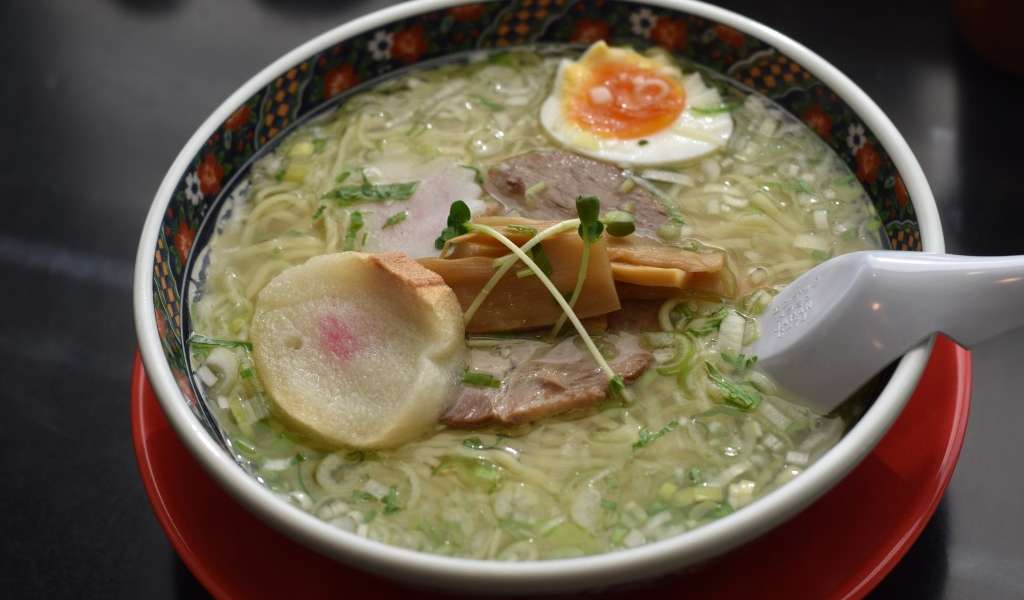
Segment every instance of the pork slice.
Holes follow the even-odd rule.
[[[528,218],[558,220],[576,217],[575,201],[578,196],[595,196],[601,201],[602,211],[631,209],[635,219],[637,235],[657,239],[656,231],[667,219],[666,211],[657,198],[644,188],[635,186],[626,193],[621,190],[628,176],[627,172],[615,166],[570,153],[559,151],[534,151],[508,159],[488,170],[483,189],[508,209]],[[526,190],[543,183],[541,190],[531,194],[527,199]]]
[[[517,364],[510,359],[501,375],[501,388],[464,387],[453,406],[442,417],[442,421],[450,427],[468,427],[494,422],[513,424],[528,422],[570,410],[589,407],[606,397],[608,385],[607,378],[578,338],[572,336],[552,345],[531,342],[529,356]],[[613,348],[609,365],[628,382],[639,376],[651,363],[652,355],[641,347],[636,336],[628,334],[604,335],[602,339],[606,348]],[[493,358],[480,355],[471,355],[471,368],[499,376],[493,369],[500,369]]]
[[[379,168],[383,173],[380,182],[418,181],[416,190],[411,197],[404,201],[396,201],[380,205],[369,205],[357,207],[364,213],[367,235],[367,251],[401,251],[415,258],[438,256],[438,251],[434,245],[434,240],[444,227],[452,202],[461,199],[468,204],[474,217],[486,213],[486,205],[480,198],[482,189],[474,182],[474,172],[444,159],[438,159],[425,164],[400,168],[389,165],[390,169]],[[388,218],[403,211],[407,213],[404,219],[389,226],[385,226]]]

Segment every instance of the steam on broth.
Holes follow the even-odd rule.
[[[551,137],[539,117],[569,52],[540,48],[529,52],[493,53],[404,75],[352,96],[331,113],[300,127],[253,167],[211,243],[204,288],[192,307],[192,359],[207,402],[239,462],[269,489],[334,526],[382,542],[432,553],[484,559],[525,560],[580,556],[636,546],[682,533],[728,514],[794,478],[837,442],[848,424],[842,418],[816,415],[795,404],[741,350],[758,335],[757,318],[778,289],[820,261],[837,254],[881,246],[876,215],[854,176],[811,130],[771,102],[716,74],[685,74],[688,99],[713,91],[718,101],[693,118],[732,118],[721,148],[690,160],[631,164],[623,168],[601,160],[601,147],[564,133]],[[453,232],[440,259],[435,244],[454,200],[464,200],[474,223],[490,223],[521,245],[564,219],[541,214],[563,181],[528,181],[515,193],[515,175],[559,160],[580,170],[605,168],[592,181],[616,181],[617,189],[600,200],[604,232],[589,244],[573,223],[556,233],[571,259],[560,264],[557,246],[545,241],[553,281],[563,276],[568,303],[583,249],[611,265],[608,288],[622,308],[583,320],[602,359],[628,382],[619,393],[605,394],[603,375],[573,324],[564,320],[554,338],[550,326],[498,331],[511,318],[496,299],[466,323],[465,348],[436,364],[459,364],[441,419],[402,444],[339,448],[284,410],[271,391],[286,389],[260,367],[261,293],[279,276],[317,256],[353,251],[371,254],[400,249],[440,276],[467,308],[451,273],[460,260],[509,254],[480,231]],[[563,314],[524,265],[508,258],[508,299],[536,285],[536,306],[551,306],[553,319]],[[402,307],[376,314],[367,331],[400,339]],[[478,423],[451,408],[482,394],[496,404]],[[505,406],[522,387],[544,402],[559,397],[562,404],[535,412],[533,403]],[[692,267],[674,270],[648,258],[656,248],[682,254]],[[660,220],[648,223],[634,200],[623,200],[611,211],[611,197],[653,199]],[[580,387],[535,387],[552,373],[576,377]],[[636,232],[613,237],[610,212],[622,212]],[[678,270],[685,274],[677,288],[649,287]],[[575,299],[581,314],[597,303],[592,292]],[[303,370],[301,377],[327,387],[330,376]],[[467,293],[470,300],[492,271],[487,270]],[[522,204],[511,211],[507,194],[519,194]],[[533,219],[501,222],[509,213]],[[543,157],[532,166],[521,157]]]

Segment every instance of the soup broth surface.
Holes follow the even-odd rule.
[[[403,224],[401,202],[344,207],[322,202],[340,180],[400,181],[444,160],[480,173],[526,151],[558,149],[537,119],[564,50],[541,48],[531,51],[479,55],[467,61],[414,71],[350,96],[339,107],[296,130],[258,162],[234,192],[209,248],[203,287],[190,309],[195,335],[240,342],[235,345],[192,343],[190,356],[206,402],[240,464],[274,493],[334,526],[374,540],[431,553],[483,559],[524,560],[571,557],[633,547],[686,532],[745,506],[800,474],[839,440],[849,424],[842,417],[816,415],[795,404],[744,356],[719,351],[722,322],[734,314],[743,316],[745,343],[757,337],[756,318],[780,288],[817,263],[837,254],[881,247],[878,218],[853,174],[812,131],[773,103],[720,76],[703,72],[705,83],[718,87],[735,125],[724,149],[689,163],[632,170],[634,184],[650,189],[677,218],[657,232],[668,245],[722,249],[736,300],[703,296],[684,297],[661,305],[656,326],[637,334],[656,362],[629,389],[629,398],[519,426],[487,426],[472,430],[438,427],[431,435],[390,450],[324,448],[279,421],[245,347],[258,294],[274,276],[315,256],[348,250],[384,251],[379,232]],[[469,351],[505,357],[520,336],[467,336]],[[730,401],[722,376],[737,376],[761,395],[752,411]],[[444,227],[443,214],[432,229],[434,236]],[[354,228],[355,212],[369,227]]]

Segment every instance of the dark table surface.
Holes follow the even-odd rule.
[[[129,424],[129,382],[135,343],[130,304],[132,263],[144,214],[165,171],[194,128],[237,86],[273,59],[317,33],[391,2],[372,1],[286,0],[71,0],[1,3],[0,61],[8,77],[0,88],[0,194],[7,217],[0,220],[0,370],[0,594],[9,597],[196,598],[206,594],[174,554],[153,516],[136,469]],[[865,89],[891,118],[920,159],[938,200],[949,252],[969,254],[1024,254],[1024,140],[1024,79],[1001,72],[983,61],[958,37],[948,5],[943,1],[773,2],[751,0],[722,3],[798,39],[833,63]],[[975,348],[974,408],[961,462],[945,498],[915,547],[874,593],[874,598],[1024,598],[1024,485],[1017,446],[1024,417],[1024,330]]]

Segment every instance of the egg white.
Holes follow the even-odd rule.
[[[636,139],[618,139],[600,136],[577,125],[565,114],[562,94],[566,92],[565,70],[574,62],[564,58],[559,66],[552,92],[541,106],[540,116],[541,124],[550,136],[562,145],[581,154],[597,159],[624,165],[653,166],[689,161],[716,151],[727,143],[733,131],[733,121],[728,112],[706,115],[695,113],[693,107],[711,108],[720,106],[722,101],[717,89],[707,86],[698,72],[679,78],[685,93],[685,107],[677,119],[661,131]]]

